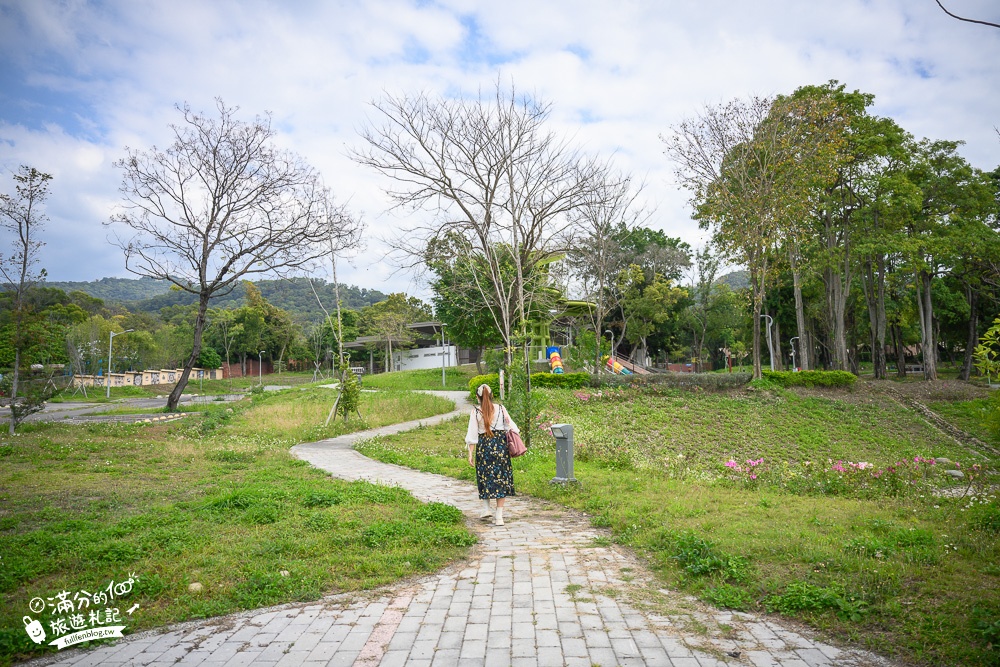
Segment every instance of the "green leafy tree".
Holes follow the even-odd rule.
[[[385,300],[361,310],[360,329],[363,334],[377,338],[377,345],[385,351],[386,370],[391,370],[393,348],[404,349],[413,344],[413,334],[408,328],[409,324],[432,320],[432,314],[428,306],[415,297],[408,297],[402,293],[393,293]]]
[[[992,209],[993,193],[983,175],[958,154],[957,150],[962,142],[924,140],[917,145],[915,158],[907,176],[921,192],[919,207],[913,210],[905,224],[904,257],[914,278],[921,345],[924,378],[930,380],[937,379],[937,348],[932,287],[933,278],[949,268],[955,251],[951,230],[960,227],[960,220],[984,220]]]
[[[725,257],[746,267],[750,278],[753,307],[753,360],[755,377],[760,377],[760,316],[774,264],[776,249],[784,234],[808,215],[816,185],[832,178],[829,146],[837,135],[836,115],[822,99],[803,100],[752,98],[706,108],[698,116],[680,122],[665,140],[668,154],[674,161],[680,184],[691,192],[691,203],[701,224],[713,230],[713,241]]]
[[[44,243],[38,239],[47,219],[42,210],[48,195],[48,183],[52,177],[31,167],[22,165],[14,176],[15,190],[14,195],[0,194],[0,227],[13,237],[11,249],[7,255],[0,255],[0,271],[11,300],[10,326],[9,333],[12,337],[14,355],[8,396],[11,404],[12,415],[9,425],[9,433],[13,436],[18,423],[23,417],[17,405],[22,361],[27,349],[34,346],[40,319],[27,302],[26,297],[29,289],[46,275],[44,269],[37,269],[38,255]]]

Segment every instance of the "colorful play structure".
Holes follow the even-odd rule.
[[[559,347],[553,346],[546,347],[546,354],[550,364],[551,372],[554,374],[563,374],[564,370]]]
[[[621,359],[617,359],[613,356],[609,356],[607,363],[607,367],[615,373],[625,375],[634,374],[649,374],[648,370],[631,362]]]
[[[612,372],[617,374],[628,375],[632,374],[632,370],[626,367],[612,356],[609,356],[606,365]]]

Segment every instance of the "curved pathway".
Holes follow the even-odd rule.
[[[510,498],[505,509],[505,526],[497,527],[474,521],[481,508],[473,484],[371,460],[352,450],[352,444],[376,435],[390,434],[468,414],[465,392],[439,392],[456,401],[457,410],[445,415],[292,447],[292,454],[343,479],[359,479],[406,488],[421,500],[444,502],[463,509],[480,541],[469,557],[436,574],[367,593],[332,596],[315,603],[289,605],[186,624],[164,631],[138,634],[112,646],[60,654],[31,664],[131,666],[202,665],[207,667],[356,665],[361,666],[522,666],[526,667],[658,665],[680,667],[731,665],[814,667],[825,665],[891,665],[889,661],[859,650],[842,650],[810,638],[809,632],[764,617],[713,610],[682,594],[663,590],[629,551],[611,545],[607,532],[592,527],[584,514],[527,497]]]

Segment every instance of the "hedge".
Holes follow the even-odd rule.
[[[546,372],[534,373],[531,376],[531,383],[533,387],[560,388],[580,389],[587,386],[590,382],[590,374],[585,372],[580,372],[557,374]]]
[[[531,374],[532,387],[545,388],[561,388],[578,389],[588,386],[591,377],[589,373],[582,372],[558,374],[543,372]],[[488,384],[493,391],[495,396],[499,396],[499,377],[497,373],[474,376],[469,382],[470,395],[475,399],[475,390],[482,384]]]
[[[498,397],[500,393],[499,377],[498,373],[492,373],[490,374],[480,375],[472,377],[469,382],[470,399],[474,402],[478,402],[476,395],[476,389],[482,384],[486,384],[491,387],[494,396]]]
[[[798,372],[786,371],[773,371],[763,370],[762,377],[784,387],[798,386],[809,387],[848,387],[853,385],[857,379],[855,375],[846,371],[802,371]]]

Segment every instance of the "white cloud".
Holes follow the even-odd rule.
[[[890,115],[917,136],[966,140],[965,155],[978,167],[990,169],[1000,163],[1000,144],[992,128],[1000,123],[1000,30],[958,22],[944,15],[934,3],[883,0],[806,3],[790,0],[685,3],[572,1],[394,0],[380,3],[162,0],[143,3],[37,0],[30,3],[0,0],[0,57],[12,65],[6,80],[17,84],[0,96],[0,166],[8,170],[25,161],[54,173],[48,265],[54,278],[81,279],[124,274],[120,253],[106,243],[102,225],[117,200],[118,175],[111,165],[126,145],[140,148],[169,142],[168,124],[178,119],[172,105],[188,100],[197,109],[210,109],[215,95],[251,115],[271,109],[282,141],[319,167],[339,198],[364,213],[374,237],[390,233],[407,213],[387,211],[380,178],[353,163],[346,155],[367,115],[367,102],[386,92],[475,93],[500,77],[553,103],[552,126],[646,180],[648,198],[658,206],[653,223],[696,245],[701,236],[675,187],[657,135],[704,104],[750,94],[774,94],[833,79],[876,96],[876,113]],[[360,285],[384,290],[414,288],[408,276],[394,275],[381,259],[382,246],[374,240],[343,277]],[[962,15],[998,20],[995,4],[985,0],[949,0],[949,8]],[[68,261],[85,252],[88,262]]]

